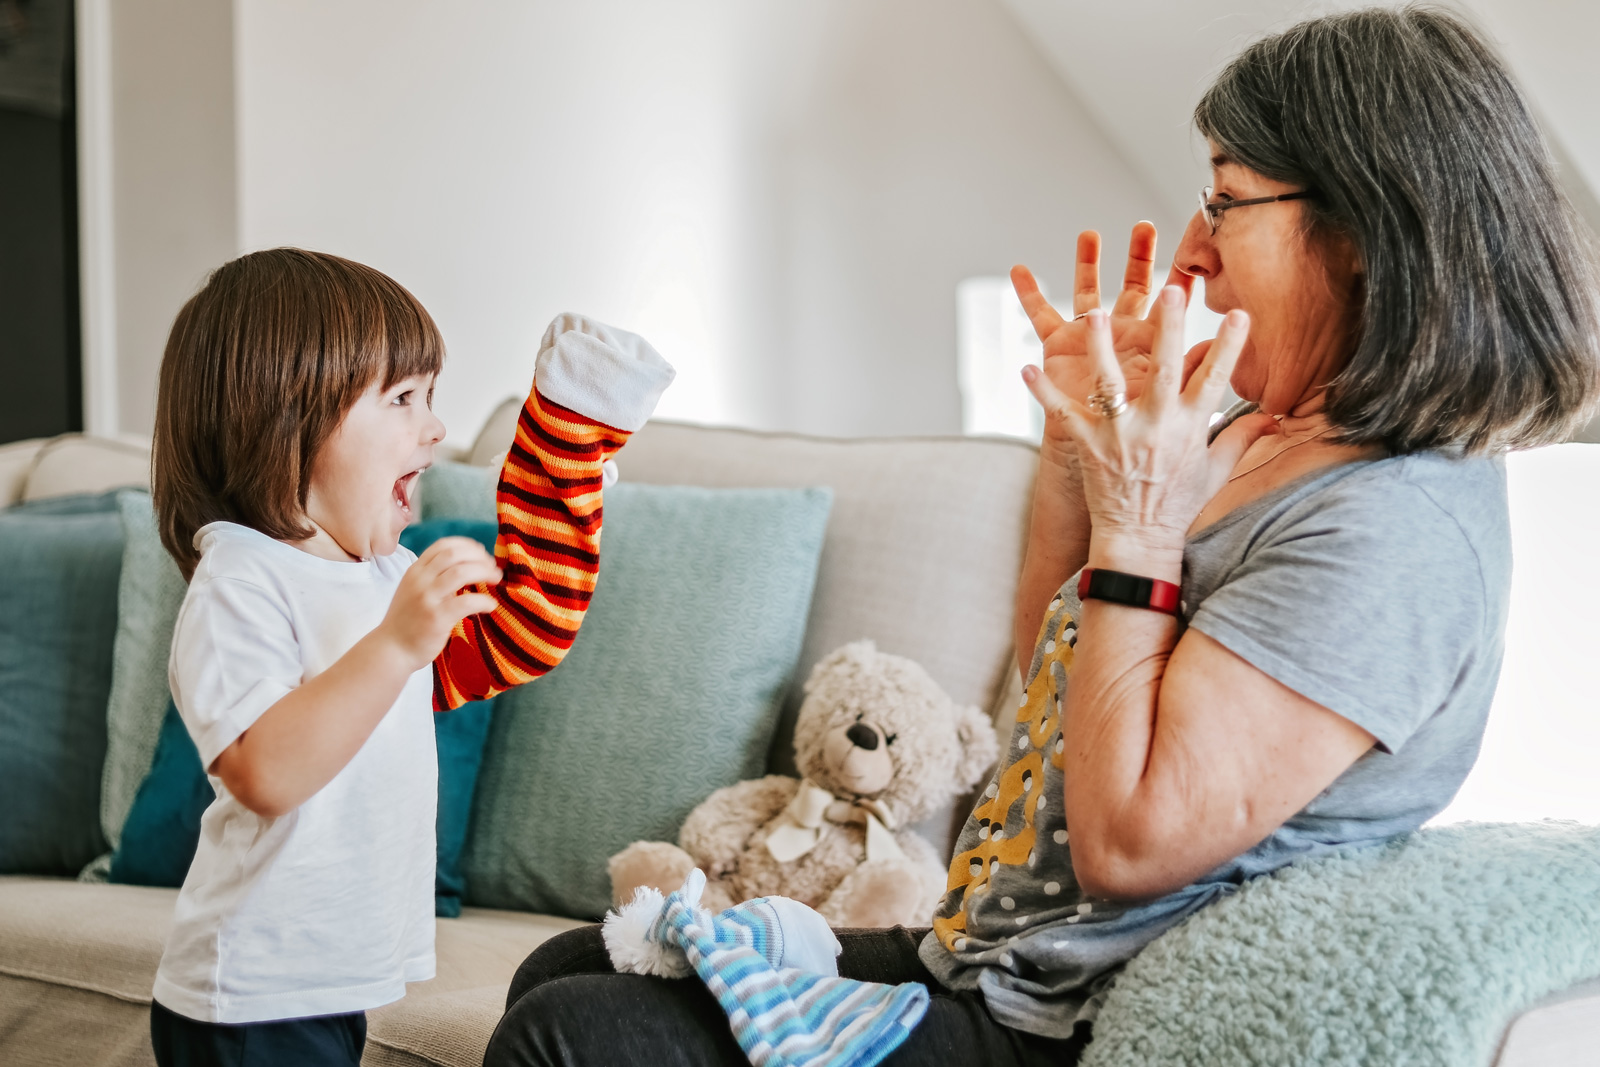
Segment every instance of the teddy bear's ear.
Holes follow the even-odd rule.
[[[999,755],[999,747],[992,721],[976,706],[965,706],[957,710],[957,733],[963,748],[956,772],[957,778],[963,790],[974,787],[994,764]]]

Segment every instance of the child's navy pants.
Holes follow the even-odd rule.
[[[152,1001],[151,1018],[152,1043],[158,1067],[281,1067],[287,1065],[310,1067],[358,1067],[364,1047],[367,1027],[364,1013],[242,1024],[218,1024],[190,1020]]]

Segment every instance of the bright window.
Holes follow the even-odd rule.
[[[984,276],[965,279],[957,287],[958,376],[962,405],[964,434],[998,434],[1038,440],[1042,431],[1042,413],[1020,378],[1022,365],[1041,362],[1041,346],[1006,277]],[[1185,348],[1215,335],[1222,318],[1205,308],[1203,282],[1198,280],[1185,323]]]

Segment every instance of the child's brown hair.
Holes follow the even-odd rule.
[[[192,538],[203,525],[220,520],[240,523],[279,540],[294,541],[313,536],[304,514],[314,457],[361,395],[376,382],[384,389],[412,375],[436,374],[443,364],[444,342],[429,314],[408,291],[380,271],[339,257],[290,247],[251,253],[218,267],[178,314],[167,343],[160,370],[153,457],[153,500],[163,543],[188,579],[200,559]]]

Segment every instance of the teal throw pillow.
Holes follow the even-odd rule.
[[[454,918],[460,915],[466,885],[460,860],[469,829],[474,792],[493,715],[495,700],[472,702],[450,712],[434,716],[439,774],[436,825],[436,915]],[[419,554],[440,537],[461,536],[476,538],[492,553],[497,532],[494,523],[467,519],[437,519],[416,524],[403,531],[400,544]]]
[[[0,873],[73,875],[104,849],[99,814],[101,776],[106,744],[106,707],[111,678],[111,655],[117,620],[117,587],[123,544],[114,493],[47,500],[0,510]]]
[[[419,480],[417,510],[419,525],[442,519],[469,520],[496,523],[495,491],[499,474],[498,468],[477,466],[441,460],[425,470]]]
[[[216,795],[201,765],[199,754],[176,708],[169,697],[149,772],[140,786],[121,828],[121,842],[110,861],[109,880],[114,883],[174,887],[181,887],[198,845],[202,815]]]
[[[590,610],[565,661],[550,674],[498,697],[465,856],[468,900],[479,905],[596,917],[610,905],[607,859],[635,839],[674,840],[687,813],[716,789],[763,773],[781,701],[800,651],[832,496],[831,490],[711,489],[619,483],[606,491],[599,580]]]
[[[123,824],[150,769],[170,699],[167,671],[172,634],[187,586],[176,564],[161,543],[149,492],[125,489],[116,495],[124,542],[117,600],[117,627],[112,658],[112,680],[107,710],[107,743],[101,794],[101,820],[103,833],[111,850],[119,847]]]

